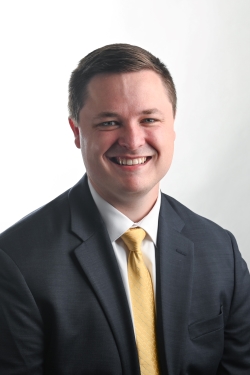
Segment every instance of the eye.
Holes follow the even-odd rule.
[[[106,128],[107,127],[112,127],[117,126],[119,125],[117,121],[112,120],[110,121],[106,121],[99,124],[97,125],[100,127]]]
[[[105,126],[112,126],[117,125],[116,121],[107,121],[105,122],[104,122],[100,125]]]
[[[146,118],[141,121],[144,123],[152,124],[158,121],[157,119],[153,118]]]

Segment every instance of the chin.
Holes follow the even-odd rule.
[[[122,193],[123,195],[127,194],[130,196],[134,195],[137,196],[142,196],[146,195],[150,192],[155,188],[155,184],[154,186],[144,186],[141,184],[128,184],[124,186],[119,190],[120,195]]]

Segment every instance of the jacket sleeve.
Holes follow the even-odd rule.
[[[233,247],[235,264],[234,279],[235,277],[234,286],[234,290],[229,317],[225,323],[224,340],[224,353],[216,375],[250,375],[250,278],[247,266],[240,253],[235,239],[232,234],[228,231]]]
[[[42,319],[39,310],[22,274],[14,262],[5,252],[0,249],[0,375],[7,375],[11,374],[22,375],[30,374],[35,375],[43,375],[43,340]]]

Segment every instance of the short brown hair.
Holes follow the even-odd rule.
[[[69,100],[68,104],[69,112],[69,116],[77,122],[79,121],[79,113],[83,106],[87,96],[87,86],[89,82],[95,75],[103,73],[116,73],[135,72],[145,69],[149,69],[154,71],[160,75],[167,89],[172,106],[174,117],[176,112],[176,107],[177,101],[175,85],[169,71],[163,63],[156,57],[149,52],[139,47],[128,44],[111,44],[97,49],[90,53],[82,59],[80,61],[76,69],[72,72],[69,84]]]

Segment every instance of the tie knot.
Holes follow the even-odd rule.
[[[124,242],[130,251],[132,251],[139,252],[140,250],[141,244],[146,235],[146,232],[141,228],[131,228],[125,232],[121,237]]]

